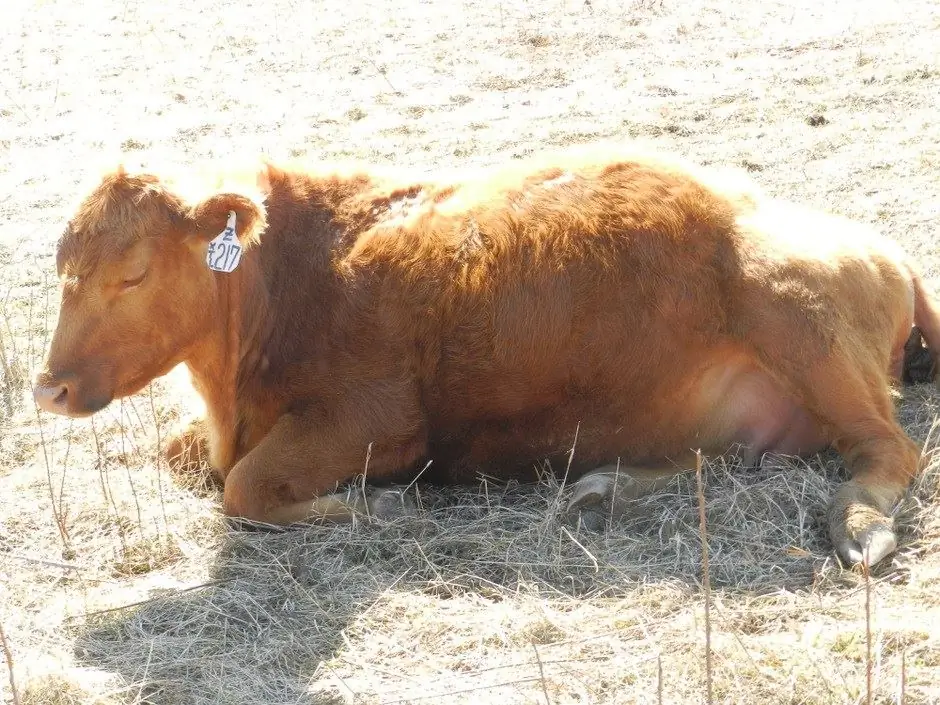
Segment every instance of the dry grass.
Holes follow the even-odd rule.
[[[39,416],[25,395],[29,372],[41,361],[56,307],[52,247],[72,204],[105,153],[121,149],[140,159],[169,156],[183,162],[257,153],[415,165],[493,163],[551,146],[615,137],[641,139],[707,163],[744,167],[769,191],[876,223],[918,258],[932,284],[938,286],[937,207],[940,6],[933,2],[696,3],[604,1],[403,3],[278,0],[260,3],[105,1],[88,6],[56,0],[7,1],[0,37],[0,618],[22,704],[540,703],[703,702],[706,678],[699,518],[694,478],[678,478],[670,488],[638,503],[630,517],[601,534],[564,528],[556,483],[524,488],[490,484],[448,492],[421,487],[418,518],[278,533],[230,531],[218,516],[218,496],[191,477],[178,482],[163,472],[159,444],[191,416],[191,396],[171,379],[85,423]],[[770,457],[755,471],[718,458],[705,466],[710,583],[714,702],[857,703],[867,699],[866,580],[834,562],[823,526],[825,508],[841,474],[838,456],[806,461]],[[903,669],[905,703],[940,703],[940,464],[934,460],[898,514],[902,550],[870,579],[873,702],[900,702]],[[903,423],[933,458],[940,394],[929,386],[906,390],[899,406]],[[11,678],[0,672],[0,699],[12,699]]]

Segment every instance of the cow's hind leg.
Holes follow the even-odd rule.
[[[850,563],[876,564],[896,549],[896,539],[890,515],[918,470],[920,454],[918,448],[907,436],[896,420],[886,370],[863,364],[845,352],[834,351],[829,356],[812,361],[801,378],[801,388],[807,408],[820,420],[835,448],[841,453],[852,478],[838,489],[829,511],[829,529],[834,546],[841,557]]]
[[[627,466],[607,465],[588,472],[574,483],[566,509],[569,521],[580,524],[591,530],[599,530],[605,526],[608,520],[614,520],[626,513],[631,503],[641,497],[662,489],[678,475],[688,471],[695,464],[684,458],[676,462],[665,461],[661,464],[641,466]]]

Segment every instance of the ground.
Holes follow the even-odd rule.
[[[705,600],[695,482],[685,479],[640,503],[629,517],[600,534],[566,528],[559,515],[564,494],[550,480],[533,489],[487,483],[453,493],[420,488],[421,513],[410,520],[277,533],[227,531],[214,489],[169,477],[159,457],[167,436],[193,413],[184,379],[166,379],[87,422],[38,415],[28,395],[28,374],[40,363],[58,307],[52,248],[72,207],[104,165],[161,158],[186,165],[235,157],[353,158],[384,165],[441,166],[505,162],[542,149],[600,139],[637,139],[705,163],[746,169],[767,191],[874,224],[913,254],[933,287],[940,287],[938,174],[940,170],[940,5],[935,0],[730,3],[717,0],[499,2],[280,0],[67,3],[63,0],[6,0],[0,38],[0,621],[7,672],[0,666],[1,699],[23,703],[285,704],[290,703],[700,703],[706,698]],[[927,385],[906,389],[898,406],[904,425],[924,448],[929,467],[899,511],[901,551],[867,580],[834,560],[823,522],[827,502],[843,474],[836,454],[805,461],[769,457],[760,470],[742,470],[730,459],[710,459],[705,470],[705,498],[712,591],[710,614],[713,702],[857,703],[868,696],[867,670],[875,702],[940,703],[940,462],[932,462],[940,395]]]

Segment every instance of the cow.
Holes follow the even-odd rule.
[[[746,179],[622,144],[546,154],[507,166],[430,175],[362,168],[330,168],[261,160],[249,178],[196,192],[165,176],[120,167],[106,175],[81,202],[57,244],[56,267],[63,287],[57,327],[32,392],[40,409],[73,417],[88,416],[185,362],[208,411],[203,421],[170,444],[171,456],[193,444],[204,449],[222,483],[225,515],[280,526],[382,506],[394,515],[396,487],[417,477],[439,483],[469,483],[481,475],[530,480],[543,460],[566,476],[571,516],[626,509],[628,502],[694,467],[696,449],[715,456],[733,450],[752,464],[768,452],[806,456],[834,446],[852,476],[839,486],[827,514],[834,549],[849,564],[880,562],[897,548],[891,514],[921,466],[920,451],[896,421],[892,385],[905,374],[905,345],[933,357],[940,340],[938,309],[915,267],[895,243],[859,223],[768,197]],[[338,490],[365,469],[373,484],[363,500]]]

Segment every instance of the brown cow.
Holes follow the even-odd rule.
[[[890,513],[919,468],[919,451],[896,422],[889,382],[902,374],[904,347],[916,322],[933,351],[940,342],[940,319],[917,273],[897,246],[855,223],[765,198],[752,187],[660,157],[614,149],[577,152],[514,168],[438,180],[262,165],[249,187],[215,191],[199,201],[157,176],[117,169],[82,202],[58,244],[57,269],[64,285],[59,322],[33,394],[42,409],[72,416],[90,415],[185,361],[207,406],[206,432],[211,465],[224,480],[224,511],[232,516],[283,524],[349,509],[330,491],[359,473],[369,452],[368,477],[406,482],[430,461],[437,482],[471,482],[481,470],[503,477],[532,477],[534,463],[566,453],[577,430],[572,512],[614,506],[689,467],[692,447],[714,455],[739,446],[752,461],[768,451],[808,455],[834,444],[853,475],[836,494],[830,513],[831,540],[845,560],[877,562],[896,548]],[[222,235],[233,212],[235,234]]]

